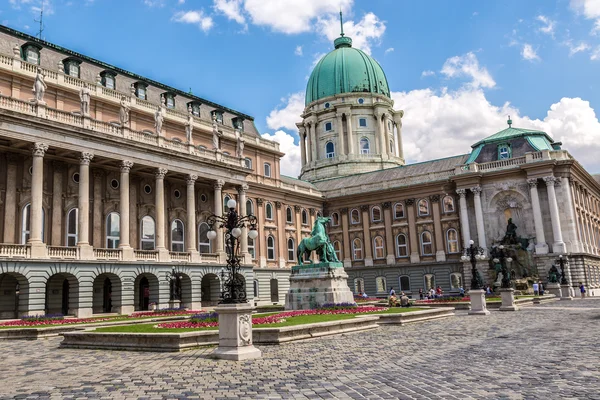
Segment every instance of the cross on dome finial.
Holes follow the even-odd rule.
[[[509,127],[510,128],[512,124],[513,120],[512,122],[511,118],[509,114],[507,122]]]
[[[340,8],[340,20],[341,32],[340,36],[343,37],[344,37],[343,24],[343,18],[342,11]]]

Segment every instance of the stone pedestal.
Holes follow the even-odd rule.
[[[520,309],[515,305],[514,300],[514,289],[510,288],[507,289],[505,288],[501,289],[500,288],[501,297],[502,301],[501,306],[499,309],[501,311],[517,311]]]
[[[222,304],[214,309],[219,315],[219,346],[211,355],[216,358],[239,361],[261,357],[261,351],[253,346],[252,341],[252,313],[253,307],[248,303],[240,304]]]
[[[491,313],[486,309],[485,291],[481,289],[476,290],[470,290],[468,293],[470,297],[471,309],[468,314],[471,315],[488,315]]]
[[[169,308],[174,309],[179,309],[181,306],[181,301],[179,300],[170,300],[169,303]]]
[[[562,297],[560,285],[557,283],[548,283],[546,286],[546,290],[551,294],[555,295],[558,298]]]
[[[354,303],[354,296],[347,284],[348,276],[342,266],[342,263],[320,263],[316,264],[309,264],[302,266],[293,266],[290,278],[290,287],[286,297],[285,306],[286,310],[297,310],[316,309],[327,303]]]
[[[569,284],[562,284],[561,283],[560,288],[561,293],[560,300],[573,300],[573,298],[571,295],[571,291],[570,293],[571,288]]]

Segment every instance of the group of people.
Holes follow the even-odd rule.
[[[431,299],[441,298],[443,296],[443,292],[442,287],[438,285],[435,289],[432,286],[426,293],[423,289],[419,289],[419,296],[420,300],[423,300],[424,298]],[[464,290],[461,286],[461,293],[464,293]]]
[[[392,287],[389,294],[388,303],[390,307],[396,307],[398,302],[398,298],[396,297],[396,293],[393,287]],[[410,301],[407,295],[403,292],[401,292],[400,297],[400,306],[403,307],[409,307],[410,305]]]

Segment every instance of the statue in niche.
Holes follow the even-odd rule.
[[[188,107],[188,119],[186,123],[185,124],[185,128],[187,141],[188,143],[192,143],[192,136],[194,119],[193,117],[192,108],[190,104]]]
[[[44,80],[45,76],[42,70],[38,66],[33,88],[33,92],[35,95],[35,99],[37,103],[46,104],[43,100],[45,92],[47,88],[47,85]]]
[[[556,266],[557,265],[552,264],[552,266],[549,271],[548,274],[548,282],[551,283],[558,283],[559,281],[560,274]]]
[[[239,159],[244,157],[243,151],[244,153],[245,141],[242,132],[238,130],[235,131],[236,135],[237,143],[236,151],[236,155]]]
[[[157,111],[156,111],[154,116],[155,120],[155,125],[156,135],[160,135],[162,131],[162,127],[164,120],[163,112],[161,107],[158,107]]]
[[[219,150],[220,148],[220,137],[222,137],[222,133],[218,130],[216,113],[215,115],[214,113],[212,120],[213,120],[213,125],[212,123],[213,129],[213,149],[215,150]]]
[[[120,103],[119,117],[121,125],[123,126],[127,126],[129,122],[130,118],[130,106],[127,102],[125,96],[122,96]]]
[[[80,100],[81,104],[81,111],[82,115],[87,116],[89,116],[90,112],[91,93],[89,89],[88,88],[87,84],[84,84],[79,93]]]
[[[502,241],[502,244],[515,244],[519,243],[519,239],[516,234],[517,226],[512,222],[512,218],[510,218],[509,217],[505,235]]]

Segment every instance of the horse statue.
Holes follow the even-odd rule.
[[[298,265],[302,266],[305,254],[310,255],[310,251],[316,251],[320,261],[325,263],[332,262],[340,262],[335,253],[334,247],[325,231],[325,225],[332,220],[328,217],[317,217],[311,233],[311,237],[303,238],[298,247],[297,254]],[[314,263],[314,261],[310,259],[310,263]]]

